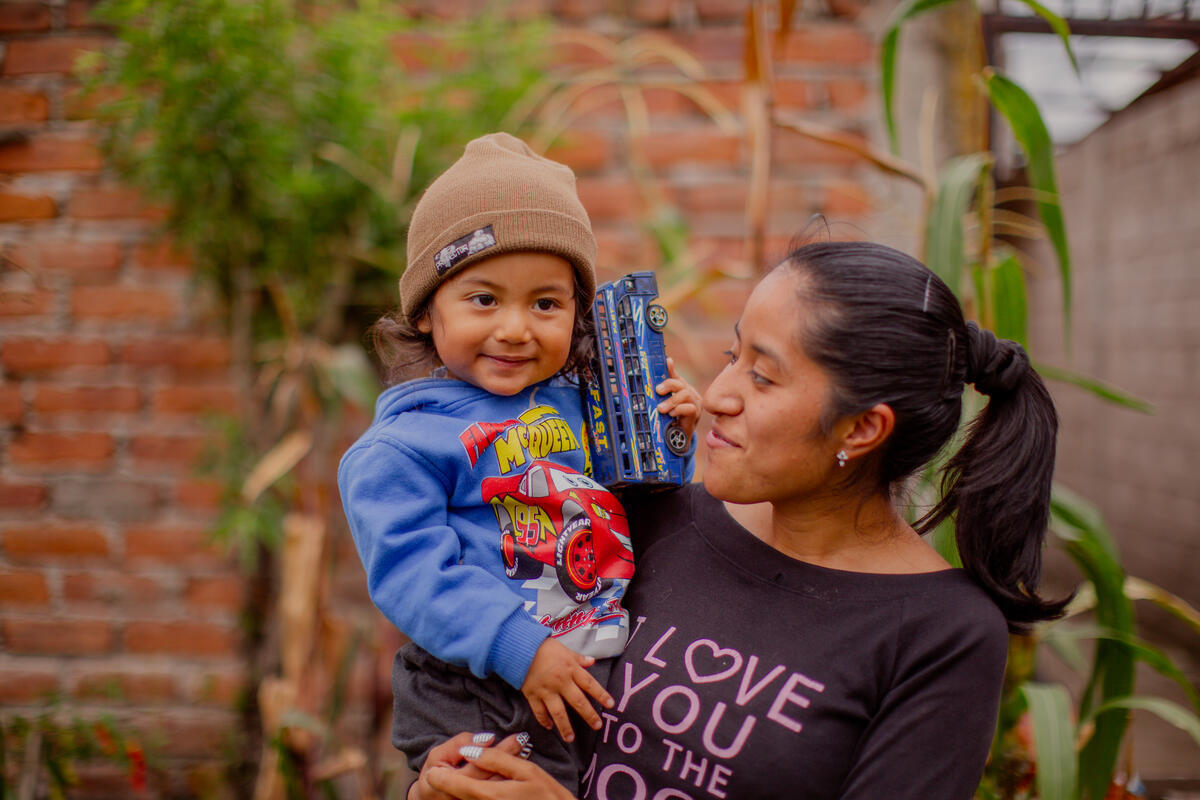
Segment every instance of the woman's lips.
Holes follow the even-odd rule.
[[[729,439],[721,433],[718,429],[714,427],[706,434],[706,443],[710,448],[715,447],[739,447],[741,446]]]

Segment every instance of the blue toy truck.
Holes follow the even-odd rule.
[[[667,322],[667,311],[660,305],[650,302],[658,297],[657,282],[653,271],[635,272],[598,287],[593,305],[597,344],[591,368],[592,379],[586,387],[585,411],[589,420],[589,440],[593,475],[596,481],[611,488],[637,484],[681,484],[684,480],[684,457],[691,441],[677,421],[655,409],[661,399],[653,388],[668,377],[662,331]]]

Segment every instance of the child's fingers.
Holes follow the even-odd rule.
[[[657,393],[661,395],[672,395],[686,391],[689,385],[680,379],[669,378],[660,382],[655,388]]]
[[[535,719],[543,728],[550,729],[553,727],[553,721],[545,704],[539,700],[529,699],[531,710]]]
[[[563,740],[567,742],[574,742],[574,733],[570,722],[565,704],[560,696],[554,696],[547,701],[546,705],[555,727]]]
[[[612,708],[615,704],[614,698],[606,690],[593,675],[585,670],[578,670],[575,676],[576,683],[582,691],[587,693],[605,708]]]
[[[660,404],[659,409],[661,413],[666,413],[675,418],[686,417],[690,416],[699,418],[699,406],[691,398],[681,399],[676,398],[668,408],[664,409],[663,406],[667,403]]]
[[[601,720],[587,695],[579,688],[575,686],[571,686],[564,691],[562,696],[568,705],[573,708],[588,726],[595,730],[599,730],[601,726]]]

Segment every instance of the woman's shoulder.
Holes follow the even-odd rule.
[[[692,483],[666,489],[631,488],[621,492],[621,500],[629,519],[636,549],[643,551],[651,544],[688,528],[699,516],[703,516],[708,505],[720,506],[719,502],[708,495],[701,483]]]
[[[930,579],[921,588],[905,597],[902,631],[907,640],[915,644],[924,643],[931,649],[961,646],[981,648],[991,660],[1004,661],[1008,645],[1008,625],[1003,613],[982,588],[961,567],[928,574]]]

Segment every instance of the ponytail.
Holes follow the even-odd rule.
[[[1048,520],[1058,420],[1052,400],[1039,375],[1031,368],[1026,352],[1018,343],[1000,339],[970,321],[966,326],[966,381],[990,398],[986,406],[968,426],[965,443],[942,470],[942,499],[917,525],[922,535],[954,514],[958,550],[965,570],[980,584],[1002,610],[1013,632],[1023,632],[1030,623],[1061,616],[1069,598],[1053,602],[1037,596],[1043,543]]]
[[[807,355],[829,372],[833,385],[822,422],[826,425],[884,402],[895,412],[896,426],[876,457],[878,490],[890,493],[937,455],[960,426],[963,388],[968,383],[990,398],[986,408],[968,425],[966,442],[942,471],[942,500],[914,527],[923,534],[951,516],[956,522],[958,547],[965,570],[991,596],[1016,632],[1036,621],[1061,616],[1067,601],[1046,601],[1037,595],[1055,452],[1057,419],[1051,398],[1020,344],[1002,340],[964,319],[958,299],[942,280],[916,259],[885,246],[867,242],[818,242],[795,248],[778,268],[796,271],[805,314],[799,323],[800,340]]]

